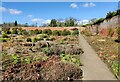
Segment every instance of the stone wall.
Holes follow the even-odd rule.
[[[117,35],[116,30],[116,28],[120,26],[120,16],[114,16],[114,17],[108,20],[104,20],[101,24],[97,25],[88,26],[85,28],[88,28],[92,33],[96,33],[97,28],[98,28],[99,34],[102,35],[107,36],[109,32],[108,32],[110,27],[111,28],[112,28],[113,33],[114,31],[114,36],[116,36]]]

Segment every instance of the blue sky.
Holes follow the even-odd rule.
[[[49,23],[51,19],[63,19],[71,17],[73,17],[80,20],[85,20],[85,21],[89,20],[93,18],[98,18],[105,17],[106,13],[110,11],[115,11],[118,7],[118,3],[116,2],[4,2],[3,4],[2,2],[2,7],[0,7],[0,12],[2,12],[2,21],[5,22],[14,22],[16,19],[18,22],[23,24],[27,22],[27,23],[32,24],[38,23],[38,25],[44,24],[45,23]]]

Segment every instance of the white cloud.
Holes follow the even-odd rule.
[[[89,20],[80,20],[76,22],[80,25],[84,25],[89,23]]]
[[[90,3],[86,3],[81,6],[86,7],[95,7],[97,5],[91,2]]]
[[[27,18],[32,18],[34,16],[32,15],[27,15]]]
[[[7,9],[4,7],[0,7],[0,12],[5,12]]]
[[[22,12],[22,11],[15,9],[9,9],[9,13],[12,14],[21,14]]]
[[[47,24],[51,22],[51,20],[49,19],[45,20],[44,21],[43,19],[42,24]]]
[[[35,18],[30,21],[34,22],[39,22],[43,19]]]
[[[51,22],[51,20],[50,19],[44,20],[46,19],[34,18],[31,20],[33,23],[43,24],[47,24]]]
[[[70,7],[75,8],[79,8],[77,4],[76,3],[72,3],[70,6]]]

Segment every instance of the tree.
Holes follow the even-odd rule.
[[[69,25],[69,20],[66,20],[65,23],[65,27],[68,27]]]
[[[94,24],[98,24],[98,25],[106,19],[103,18],[101,18],[97,20],[92,24],[96,25]]]
[[[70,18],[69,22],[70,21],[69,27],[70,26],[74,26],[74,19],[72,18]]]
[[[17,26],[18,25],[16,20],[15,22],[15,26]]]
[[[57,22],[56,19],[52,19],[50,23],[50,27],[56,27],[57,26]]]
[[[28,27],[28,23],[25,23],[24,27]]]
[[[120,9],[117,10],[117,15],[120,15]]]
[[[109,12],[108,14],[107,12],[106,19],[110,19],[117,14],[115,13],[117,12]]]

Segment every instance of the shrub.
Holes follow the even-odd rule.
[[[31,63],[31,59],[30,58],[26,58],[25,60],[26,64],[30,64]]]
[[[52,36],[50,36],[49,40],[52,41],[54,41],[56,39]]]
[[[8,38],[8,35],[6,34],[2,34],[2,38]]]
[[[79,31],[78,30],[74,30],[72,34],[73,35],[78,35],[79,33]]]
[[[82,71],[79,67],[79,66],[74,65],[76,64],[67,63],[60,61],[56,62],[56,61],[53,63],[52,64],[49,60],[48,62],[50,62],[47,67],[43,67],[45,68],[41,70],[42,72],[42,76],[44,80],[68,80],[68,76],[70,79],[76,80],[77,79],[81,79],[82,75]]]
[[[40,40],[36,38],[33,38],[33,42],[36,42]]]
[[[40,34],[42,33],[42,30],[41,30],[35,29],[37,30],[30,30],[30,33],[31,35]]]
[[[83,34],[87,36],[92,36],[92,33],[88,30],[87,29],[81,32],[81,34]]]
[[[67,35],[71,35],[71,32],[70,31],[65,29],[65,30],[62,31],[61,35],[66,36]]]
[[[48,35],[52,34],[52,33],[51,29],[45,29],[41,32],[44,34],[48,34]]]
[[[43,53],[44,53],[49,56],[50,55],[54,54],[53,53],[53,50],[47,47],[43,49]]]
[[[32,42],[32,39],[31,38],[27,38],[27,42]]]
[[[18,34],[18,32],[16,28],[13,28],[11,32],[13,34]]]
[[[28,35],[29,34],[26,30],[22,30],[22,35]]]
[[[13,59],[13,64],[16,64],[20,62],[20,59],[18,55],[14,54],[12,54],[11,57],[12,61]]]
[[[43,33],[42,32],[42,30],[39,30],[39,34]]]
[[[117,31],[118,37],[118,41],[120,41],[120,27],[117,27]]]
[[[0,42],[7,42],[8,38],[0,38]]]
[[[108,28],[108,36],[112,37],[114,33],[115,32],[111,29],[113,28]]]
[[[44,40],[44,38],[48,38],[48,35],[46,34],[40,34],[36,37],[40,40]]]
[[[55,30],[52,32],[52,35],[56,36],[60,36],[61,35],[60,32],[61,31]]]
[[[39,34],[39,30],[37,28],[34,32],[35,34]]]

